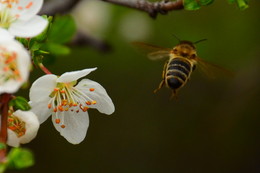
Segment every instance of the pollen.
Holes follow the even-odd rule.
[[[55,119],[55,123],[58,124],[62,121],[59,119]]]
[[[32,1],[28,3],[25,8],[29,9],[33,4],[33,2]]]
[[[11,130],[15,133],[17,137],[20,137],[24,135],[26,131],[25,124],[26,123],[17,117],[12,113],[9,115],[8,116],[7,128]]]
[[[19,68],[18,69],[17,55],[15,52],[9,51],[6,49],[2,47],[0,47],[0,62],[3,62],[1,63],[0,64],[0,85],[7,82],[7,81],[12,80],[18,81],[22,80],[22,79]],[[1,14],[0,16],[0,21],[1,19]],[[0,22],[0,27],[1,25],[1,20]]]
[[[87,105],[91,105],[92,104],[91,101],[87,101],[86,103]]]
[[[73,114],[75,114],[83,112],[87,112],[89,108],[93,105],[97,103],[97,101],[90,98],[87,94],[89,92],[84,92],[82,91],[87,91],[82,89],[74,87],[75,83],[75,81],[74,81],[70,83],[57,83],[56,87],[55,87],[50,95],[49,94],[50,99],[48,104],[48,108],[52,110],[52,116],[54,116],[54,122],[61,125],[60,128],[65,128],[65,125],[63,124],[64,120],[64,117],[69,116],[73,116]],[[92,88],[87,89],[90,91],[94,91],[96,89]]]

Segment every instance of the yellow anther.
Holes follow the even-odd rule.
[[[65,90],[61,90],[60,93],[65,93]]]
[[[54,88],[54,91],[59,91],[59,88]]]
[[[92,103],[94,106],[97,102],[94,100],[93,102],[92,100]]]
[[[51,108],[51,104],[48,104],[48,108],[50,109]]]
[[[88,105],[91,105],[91,102],[90,101],[86,101],[87,106]]]
[[[59,111],[63,112],[62,111],[64,110],[62,106],[60,106],[62,105],[58,106]]]
[[[94,88],[90,88],[89,91],[94,91],[96,89]]]
[[[57,112],[57,108],[55,107],[53,110],[53,112]]]
[[[60,123],[60,119],[55,119],[55,123],[58,124]]]

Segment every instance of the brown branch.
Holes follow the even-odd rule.
[[[119,5],[125,6],[131,8],[137,9],[141,11],[147,12],[152,18],[156,18],[156,17],[158,13],[163,14],[163,15],[168,13],[168,11],[177,10],[183,9],[184,8],[183,4],[183,0],[177,0],[173,1],[165,0],[158,2],[150,2],[146,0],[101,0],[103,1]]]
[[[41,15],[48,15],[52,16],[56,14],[65,14],[70,12],[81,0],[51,0],[44,3],[44,4],[40,12],[38,13]]]
[[[7,140],[7,125],[8,113],[9,105],[8,105],[10,98],[11,100],[11,95],[9,94],[2,94],[0,99],[1,103],[1,125],[0,138],[0,142],[6,144]],[[4,162],[5,162],[6,154],[6,148],[2,148],[0,151],[0,164]]]

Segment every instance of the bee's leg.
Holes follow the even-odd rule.
[[[155,93],[163,87],[165,83],[165,75],[168,62],[167,60],[164,65],[162,76],[163,79],[162,79],[161,83],[160,83],[158,88],[154,90],[154,94]]]
[[[170,98],[170,100],[175,99],[177,100],[178,99],[177,92],[176,90],[172,90],[172,94]]]
[[[165,84],[165,80],[163,79],[159,85],[159,87],[158,88],[154,90],[154,94],[155,93],[161,89],[164,85]]]

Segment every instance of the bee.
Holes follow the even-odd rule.
[[[158,88],[154,90],[154,94],[159,90],[165,85],[172,90],[171,98],[176,97],[177,99],[177,94],[180,89],[185,86],[190,79],[192,72],[195,70],[197,66],[208,76],[214,78],[216,73],[228,74],[230,77],[232,74],[232,72],[219,66],[210,63],[198,57],[196,49],[195,44],[207,40],[204,39],[194,42],[183,40],[181,40],[176,37],[179,41],[179,44],[172,48],[165,48],[145,43],[139,42],[134,42],[133,44],[141,48],[149,51],[148,56],[149,59],[154,60],[162,59],[167,57],[169,59],[165,63],[163,70],[162,76],[162,80]]]

